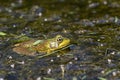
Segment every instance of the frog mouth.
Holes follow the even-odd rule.
[[[68,39],[67,38],[64,42],[64,43],[59,44],[59,48],[62,48],[68,46],[70,44],[70,40]],[[65,43],[67,44],[64,44]]]

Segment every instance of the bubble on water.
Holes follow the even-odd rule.
[[[90,5],[89,3],[89,8],[94,8],[100,5],[98,4],[100,3],[91,3]]]
[[[0,80],[5,80],[2,78],[0,78]]]
[[[35,80],[42,80],[41,77],[39,77]]]
[[[60,58],[60,55],[57,55],[58,58]]]
[[[10,59],[14,58],[12,56],[8,56],[9,60]]]
[[[20,61],[22,62],[19,61],[16,63],[24,65],[25,63],[25,61]]]
[[[100,44],[100,46],[104,46],[104,44]]]
[[[38,13],[38,16],[42,16],[42,13]]]
[[[53,62],[55,60],[52,59],[49,61]]]
[[[99,41],[100,41],[100,39],[96,40]]]
[[[115,72],[113,72],[112,75],[115,76],[118,74]]]
[[[6,11],[10,13],[13,11],[9,8],[5,8]]]
[[[106,73],[104,72],[106,71],[101,71],[102,74]]]
[[[111,59],[110,59],[107,60],[110,65],[112,61]]]
[[[74,64],[71,62],[69,62],[69,64]]]
[[[13,64],[9,65],[13,68],[15,67],[15,64]]]
[[[23,0],[18,0],[18,3],[22,4],[23,2]]]
[[[51,71],[50,67],[47,72],[49,74],[51,74],[52,69]]]
[[[76,58],[75,56],[74,60],[78,60],[77,56]]]
[[[78,80],[77,77],[73,77],[73,79],[71,80]]]
[[[46,19],[45,17],[44,21],[48,21],[47,17]]]
[[[114,55],[115,53],[115,51],[111,52],[110,54]]]

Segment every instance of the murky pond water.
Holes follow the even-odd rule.
[[[118,0],[68,0],[70,1],[64,0],[28,0],[30,1],[24,0],[5,0],[0,2],[0,80],[119,80],[120,78],[120,58],[119,60],[120,54],[120,1]],[[12,49],[16,39],[16,35],[23,35],[23,34],[31,38],[37,38],[42,39],[51,38],[59,34],[64,36],[70,39],[72,45],[66,53],[66,54],[58,56],[59,55],[51,55],[43,58],[39,58],[39,56],[30,56],[22,55],[15,53]],[[56,54],[60,54],[57,51]]]

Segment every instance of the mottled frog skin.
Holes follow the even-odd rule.
[[[60,35],[58,35],[54,38],[53,38],[45,40],[38,40],[30,39],[30,40],[15,44],[13,50],[15,52],[19,54],[28,55],[34,56],[37,52],[39,53],[43,53],[50,54],[50,53],[55,51],[59,49],[63,49],[61,48],[65,47],[70,44],[70,39],[64,37]]]

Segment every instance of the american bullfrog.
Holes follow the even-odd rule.
[[[59,50],[69,45],[70,43],[70,39],[68,38],[66,38],[61,35],[57,35],[56,37],[49,39],[44,40],[40,40],[30,39],[30,40],[15,44],[13,50],[15,52],[19,54],[28,55],[33,56],[37,53],[46,53],[48,55],[57,50]]]

